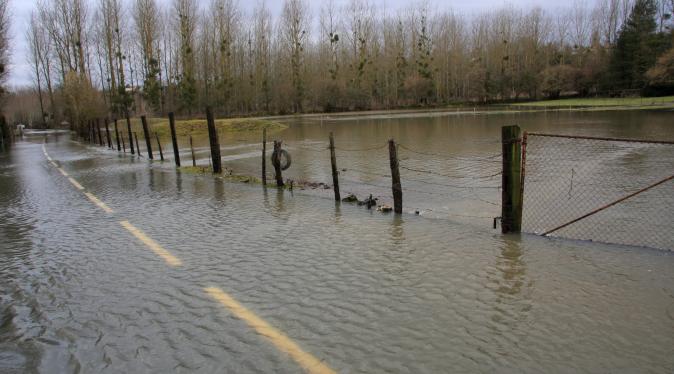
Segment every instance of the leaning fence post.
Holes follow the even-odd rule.
[[[146,146],[148,154],[149,159],[152,160],[153,158],[152,148],[151,144],[151,140],[147,122],[146,117],[147,116],[142,115],[141,118],[142,126],[146,143]]]
[[[138,157],[141,157],[141,154],[139,146],[139,142],[137,137],[137,133],[135,132],[133,132],[133,135],[135,140],[135,144],[137,152]]]
[[[330,152],[332,172],[333,183],[334,195],[335,201],[340,202],[341,199],[340,194],[338,175],[338,171],[336,162],[336,158],[334,140],[333,132],[330,132],[329,136]]]
[[[119,151],[121,150],[120,141],[120,137],[118,129],[117,119],[115,117],[114,121],[114,125],[116,138],[117,150]]]
[[[501,221],[502,233],[519,233],[521,230],[522,214],[522,199],[521,158],[521,147],[520,130],[519,126],[506,126],[502,128],[502,149],[503,157],[502,190],[502,208]]]
[[[160,155],[160,160],[163,161],[164,161],[163,152],[160,140],[157,132],[155,132],[155,135],[158,146],[159,151]]]
[[[394,139],[389,139],[389,150],[390,164],[392,179],[392,190],[394,201],[394,212],[398,214],[403,214],[403,206],[402,202],[403,196],[401,182],[400,180],[399,163],[397,155],[397,148]]]
[[[110,149],[112,149],[112,140],[110,134],[109,127],[109,123],[108,118],[105,118],[104,121],[106,133],[107,141],[109,150]]]
[[[266,144],[267,140],[266,133],[266,128],[263,128],[262,147],[262,173],[261,178],[262,176],[262,183],[265,187],[267,183],[266,178]]]
[[[96,117],[95,124],[97,131],[99,146],[103,146],[104,144],[102,137],[100,125],[100,119]]]
[[[280,158],[281,148],[282,141],[274,141],[274,150],[272,156],[272,163],[274,167],[275,171],[275,177],[278,188],[284,186],[282,174],[282,170],[280,162]]]
[[[130,151],[132,155],[134,154],[134,150],[133,135],[131,127],[131,123],[128,111],[128,109],[125,114],[126,114],[127,130],[129,138],[129,145]]]
[[[196,167],[196,162],[194,150],[193,144],[193,140],[191,135],[190,134],[189,139],[191,152],[192,160],[193,167]]]
[[[221,160],[221,156],[219,142],[212,111],[210,106],[206,108],[207,122],[211,152],[213,171],[215,173],[222,173]]]
[[[175,163],[177,167],[180,167],[180,158],[178,145],[175,127],[175,119],[173,111],[168,113],[169,119],[169,123],[172,140],[172,142],[174,154]]]

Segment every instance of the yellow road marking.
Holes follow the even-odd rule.
[[[92,202],[103,210],[107,213],[112,213],[115,212],[104,203],[92,194],[88,192],[84,192],[84,193]]]
[[[182,261],[163,248],[157,243],[140,230],[127,221],[120,221],[120,224],[138,239],[142,242],[148,247],[156,254],[164,259],[169,265],[174,267],[182,265]]]
[[[62,168],[58,167],[57,166],[57,170],[64,176],[68,177],[68,175]]]
[[[213,298],[228,309],[239,318],[243,320],[260,334],[268,339],[280,350],[286,353],[309,373],[314,374],[336,374],[336,372],[318,359],[312,355],[306,352],[288,337],[246,308],[222,290],[216,287],[209,287],[204,290]]]
[[[68,179],[72,185],[73,184],[77,189],[81,190],[84,190],[84,187],[80,184],[74,179],[72,177],[68,177]]]

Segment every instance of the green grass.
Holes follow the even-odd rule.
[[[532,102],[512,104],[514,106],[543,107],[605,107],[632,106],[636,107],[655,106],[668,106],[674,104],[674,96],[668,96],[666,97],[622,98],[580,98],[538,101]]]
[[[260,132],[265,128],[271,133],[285,130],[288,126],[274,121],[254,119],[221,119],[215,121],[216,128],[219,133],[242,134]],[[205,137],[208,133],[207,124],[205,119],[193,119],[189,120],[176,120],[176,136],[181,137],[191,136],[198,137]],[[170,137],[170,131],[168,119],[164,118],[148,118],[148,122],[151,132],[155,132],[162,138]],[[139,118],[131,119],[132,127],[132,131],[142,132],[142,124]],[[125,125],[124,121],[120,121],[121,129],[125,129]]]

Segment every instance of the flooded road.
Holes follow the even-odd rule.
[[[349,205],[337,206],[329,199],[177,172],[169,166],[75,143],[64,134],[42,146],[41,137],[28,138],[0,157],[0,372],[87,373],[112,372],[263,372],[426,373],[459,372],[636,372],[670,373],[674,368],[674,256],[671,252],[525,236],[502,236],[486,227],[406,214],[401,216],[384,215]],[[308,124],[291,131],[302,144],[313,139],[298,132]],[[485,147],[469,155],[490,155],[495,149]],[[439,151],[432,141],[428,151]]]

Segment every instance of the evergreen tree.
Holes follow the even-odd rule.
[[[657,55],[657,43],[655,15],[657,10],[655,0],[636,0],[629,17],[622,29],[618,38],[611,60],[609,69],[612,77],[613,88],[620,89],[642,89],[646,84],[645,72],[654,65]]]

